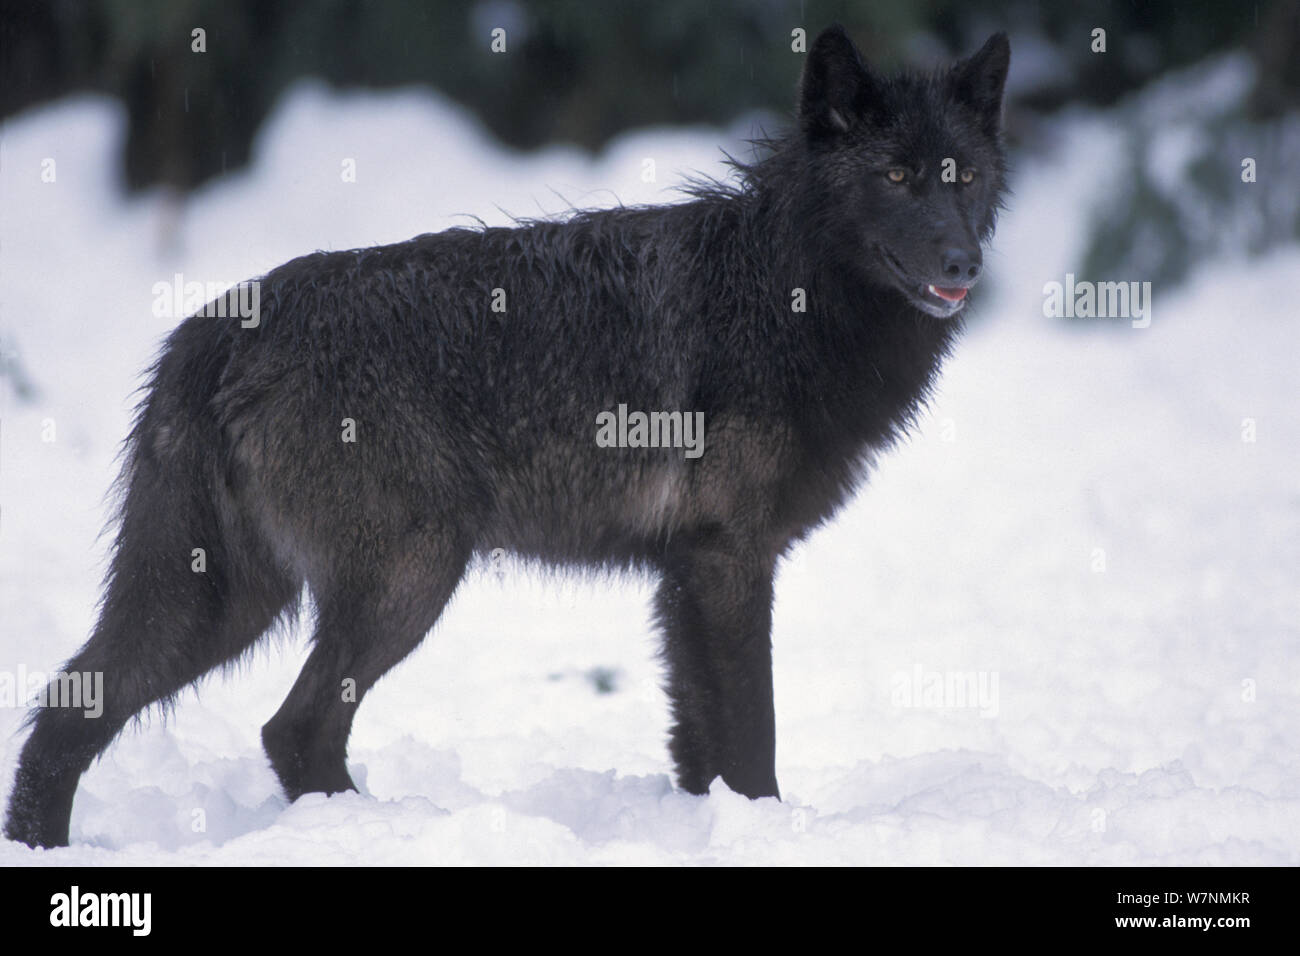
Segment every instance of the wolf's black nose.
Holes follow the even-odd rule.
[[[947,248],[942,255],[942,270],[946,279],[962,282],[972,281],[979,276],[982,268],[982,255],[978,249],[970,250],[958,248]]]

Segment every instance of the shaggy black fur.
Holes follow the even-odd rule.
[[[262,278],[259,325],[194,315],[168,337],[128,444],[119,532],[98,627],[65,670],[103,672],[105,713],[95,720],[67,707],[36,709],[5,822],[8,837],[34,845],[64,845],[78,778],[133,716],[244,653],[296,604],[305,581],[319,610],[313,650],[290,695],[262,732],[267,753],[288,797],[352,788],[344,757],[356,706],[340,689],[352,678],[359,698],[430,631],[472,557],[500,548],[557,565],[646,568],[662,578],[657,601],[674,723],[670,748],[682,788],[701,794],[717,776],[748,797],[777,796],[770,643],[774,569],[783,552],[842,505],[874,455],[911,422],[958,330],[962,291],[975,281],[1004,187],[999,109],[1010,49],[1002,34],[947,72],[882,78],[868,71],[845,33],[835,26],[818,37],[805,65],[798,128],[741,171],[737,185],[697,185],[684,204],[599,211],[511,228],[455,229],[386,247],[304,256]],[[691,459],[679,448],[599,448],[596,416],[618,408],[704,414],[704,455]],[[206,571],[191,570],[193,548],[206,549]],[[942,177],[944,158],[972,176]],[[355,441],[344,441],[345,418],[355,423]]]

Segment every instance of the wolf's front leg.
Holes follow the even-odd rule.
[[[773,589],[773,561],[730,543],[712,541],[675,550],[667,562],[657,601],[657,617],[665,636],[664,656],[669,670],[669,694],[674,721],[670,745],[681,788],[701,795],[718,775],[734,791],[750,797],[779,796],[775,770],[775,730],[770,638]]]

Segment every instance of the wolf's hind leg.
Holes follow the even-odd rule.
[[[470,550],[432,533],[408,536],[383,548],[383,557],[355,555],[337,563],[338,573],[317,593],[318,617],[313,649],[283,705],[263,728],[263,744],[287,797],[292,800],[308,792],[334,793],[355,788],[345,766],[348,739],[358,704],[375,682],[413,650],[435,623],[458,584],[468,560]]]
[[[302,582],[276,562],[262,540],[235,519],[220,521],[210,503],[144,464],[138,468],[128,496],[100,619],[89,641],[63,668],[63,673],[102,682],[94,717],[84,707],[44,706],[32,712],[33,729],[23,748],[5,823],[5,835],[33,846],[66,846],[73,801],[80,777],[130,719],[150,705],[167,700],[212,669],[236,660],[297,600]],[[205,549],[204,565],[197,571],[191,557],[194,547]]]

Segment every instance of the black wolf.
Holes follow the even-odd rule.
[[[588,212],[511,228],[454,229],[385,247],[303,256],[261,278],[259,322],[191,316],[167,338],[126,446],[120,526],[98,625],[66,671],[103,673],[103,714],[95,720],[72,708],[35,708],[8,810],[5,834],[32,845],[65,845],[78,778],[134,715],[244,654],[310,590],[318,612],[313,649],[289,696],[263,729],[263,744],[287,796],[352,789],[344,758],[358,699],[429,632],[471,560],[499,548],[557,565],[646,569],[660,577],[657,604],[673,719],[669,748],[683,789],[702,794],[716,777],[748,797],[778,796],[770,651],[774,567],[790,545],[827,519],[856,487],[872,457],[909,425],[953,341],[1005,188],[999,114],[1010,46],[1000,33],[971,58],[941,72],[884,77],[868,69],[843,29],[831,27],[815,40],[802,75],[797,128],[742,164],[735,184],[697,183],[682,204]],[[678,446],[689,422],[698,454]]]

